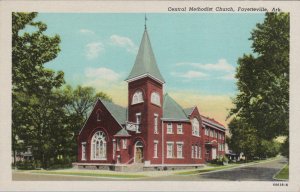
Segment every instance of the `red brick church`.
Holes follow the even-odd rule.
[[[134,65],[129,75],[126,80],[128,83],[128,107],[126,108],[105,100],[99,99],[95,102],[93,109],[80,132],[78,138],[78,161],[75,165],[84,168],[121,170],[134,165],[140,165],[144,170],[151,169],[160,169],[192,167],[200,166],[220,155],[225,156],[225,127],[216,121],[202,115],[196,106],[191,108],[183,109],[171,96],[164,92],[163,87],[165,80],[160,72],[151,46],[146,26],[145,29]]]

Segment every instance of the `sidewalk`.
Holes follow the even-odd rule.
[[[104,170],[89,170],[73,168],[68,169],[56,170],[32,170],[24,171],[18,170],[15,172],[21,172],[31,174],[48,174],[76,176],[89,177],[101,177],[105,178],[124,179],[132,179],[150,177],[161,177],[175,175],[183,175],[181,176],[190,175],[204,174],[210,172],[215,172],[225,170],[234,169],[239,167],[250,166],[256,164],[264,163],[268,162],[273,161],[280,157],[271,158],[266,160],[262,160],[255,162],[246,163],[240,164],[230,164],[222,166],[214,166],[204,165],[203,167],[196,169],[173,170],[161,171],[155,171],[133,172],[123,172]]]

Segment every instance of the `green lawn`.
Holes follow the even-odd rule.
[[[36,173],[49,174],[66,175],[84,176],[102,177],[122,178],[130,178],[128,179],[134,178],[138,178],[147,177],[147,176],[139,174],[118,174],[112,173],[114,174],[102,173],[84,172],[67,172],[49,171],[33,171],[30,173]]]
[[[204,169],[193,170],[187,171],[183,171],[175,173],[175,174],[180,175],[185,175],[198,174],[207,172],[219,170],[231,168],[239,166],[237,165],[229,165],[227,166],[220,166]]]
[[[273,178],[277,179],[282,180],[288,180],[289,178],[289,165],[288,164]]]

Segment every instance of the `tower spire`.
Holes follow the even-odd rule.
[[[148,76],[161,83],[165,83],[164,79],[161,74],[156,63],[156,61],[151,45],[147,30],[147,22],[146,24],[147,18],[145,13],[145,28],[141,42],[139,48],[134,65],[129,75],[125,80],[129,82],[137,78],[142,77]]]
[[[145,15],[145,24],[144,25],[146,31],[147,29],[147,24],[146,26],[147,19],[146,12]]]

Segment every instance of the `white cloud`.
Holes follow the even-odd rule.
[[[130,38],[126,37],[124,37],[117,35],[112,35],[111,37],[110,35],[110,40],[113,45],[124,48],[129,52],[134,53],[136,53],[138,48],[137,47]]]
[[[103,68],[88,68],[85,70],[85,74],[87,78],[91,80],[95,80],[99,81],[100,80],[105,82],[105,83],[113,81],[118,81],[118,80],[120,77],[120,75],[114,71],[108,68],[101,67]]]
[[[100,42],[94,42],[87,44],[85,48],[85,54],[88,59],[94,59],[98,57],[100,53],[104,51],[104,47],[102,43]]]
[[[123,79],[123,73],[119,73],[113,70],[108,68],[101,67],[99,68],[87,68],[84,72],[85,76],[84,77],[84,81],[83,86],[90,86],[95,88],[97,92],[102,91],[106,93],[111,96],[114,102],[123,106],[127,106],[127,84]]]
[[[192,66],[196,68],[197,68],[209,71],[234,71],[235,68],[231,65],[228,63],[226,59],[219,59],[217,63],[211,64],[203,64],[199,63],[185,62],[178,63],[175,65],[180,66],[187,65]]]
[[[237,80],[235,78],[235,74],[233,73],[229,73],[231,74],[227,74],[225,75],[220,77],[220,79],[227,80]]]
[[[208,75],[204,73],[197,71],[190,71],[192,70],[188,71],[184,73],[179,73],[175,72],[171,73],[173,76],[180,77],[187,79],[202,79],[207,77]]]
[[[91,30],[87,29],[81,29],[78,31],[82,34],[92,35],[96,33],[95,32]]]

